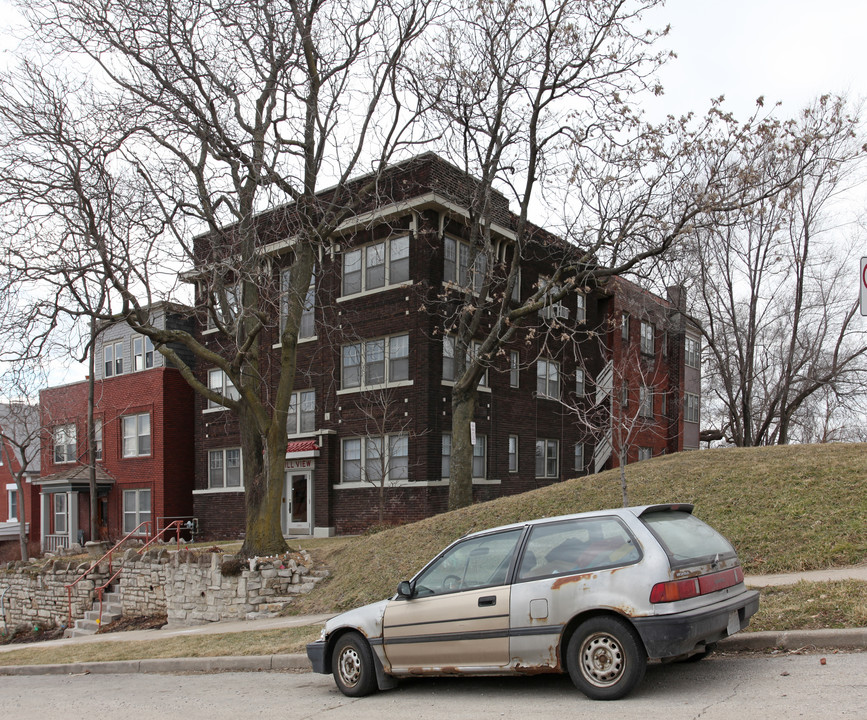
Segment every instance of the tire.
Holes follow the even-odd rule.
[[[647,657],[643,644],[633,628],[624,620],[610,616],[597,616],[584,621],[575,631],[568,643],[566,657],[569,674],[576,687],[589,698],[595,700],[615,700],[625,697],[639,684],[645,674]]]
[[[332,673],[338,689],[345,695],[351,697],[359,697],[371,694],[377,689],[377,684],[372,650],[366,641],[356,632],[351,632],[343,635],[337,640],[332,653]]]

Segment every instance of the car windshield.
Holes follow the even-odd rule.
[[[657,511],[644,514],[640,519],[658,539],[669,556],[672,567],[681,567],[686,565],[736,557],[735,550],[726,539],[712,528],[691,514],[680,511]]]

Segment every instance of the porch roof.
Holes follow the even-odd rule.
[[[89,469],[88,465],[75,464],[59,472],[34,479],[33,483],[42,487],[44,492],[88,491],[89,487]],[[114,477],[98,464],[96,470],[96,481],[98,489],[108,489],[116,483]]]

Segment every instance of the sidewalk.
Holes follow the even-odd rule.
[[[0,666],[0,675],[71,674],[97,673],[161,673],[251,671],[310,671],[310,664],[304,654],[285,654],[281,655],[154,659],[50,665]],[[141,630],[61,639],[39,643],[38,648],[58,647],[73,644],[136,641],[205,634],[225,634],[324,623],[332,614],[281,617],[256,620],[214,623],[197,626],[169,626],[156,630]],[[867,628],[833,630],[796,630],[780,632],[743,632],[722,641],[719,645],[720,651],[761,650],[776,648],[786,651],[814,648],[867,651]],[[819,582],[849,579],[867,581],[867,563],[852,567],[787,574],[746,576],[745,584],[755,588],[794,584],[800,581]],[[34,646],[0,646],[0,653]]]

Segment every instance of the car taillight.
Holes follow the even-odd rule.
[[[688,579],[658,583],[653,587],[650,596],[650,603],[673,602],[711,593],[739,584],[744,578],[743,573],[740,566],[732,569]]]

